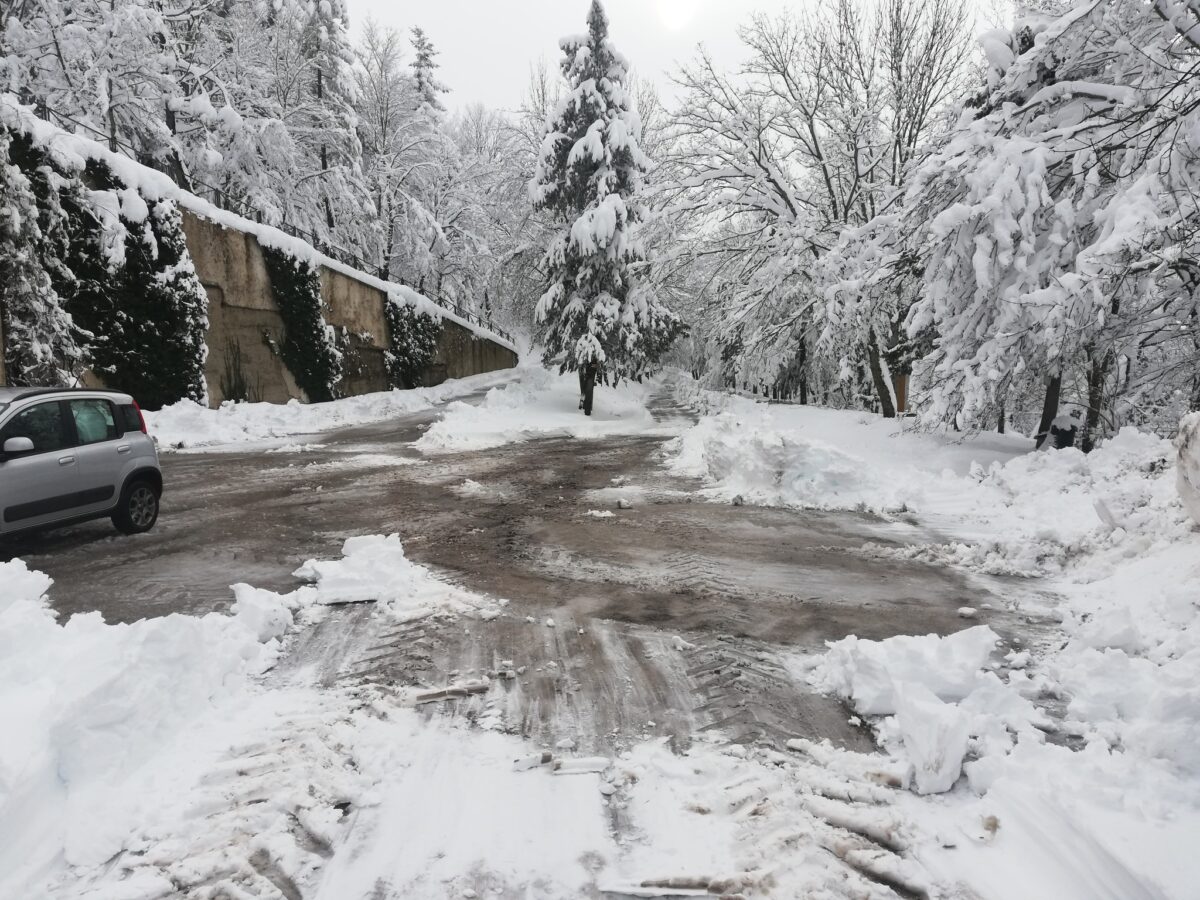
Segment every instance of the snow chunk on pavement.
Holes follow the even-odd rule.
[[[956,706],[944,703],[928,688],[916,683],[909,683],[896,686],[895,692],[896,720],[906,754],[913,768],[913,778],[916,791],[921,794],[940,793],[950,790],[961,774],[963,760],[967,752],[969,735],[969,721],[967,715]]]
[[[348,603],[375,602],[394,617],[406,621],[424,617],[435,612],[466,612],[492,606],[490,602],[475,594],[460,589],[436,576],[431,570],[408,559],[397,534],[387,536],[375,535],[354,537],[346,540],[342,548],[343,558],[336,560],[310,560],[294,572],[294,576],[313,582],[313,587],[300,589],[293,594],[301,604],[315,603],[323,605]]]
[[[999,639],[990,627],[981,625],[944,637],[931,634],[922,636],[899,636],[880,641],[863,640],[853,636],[829,644],[829,650],[810,675],[810,682],[820,688],[849,700],[857,712],[866,715],[890,715],[897,712],[897,684],[921,685],[941,700],[960,700],[968,696],[978,684],[978,674],[988,660]]]

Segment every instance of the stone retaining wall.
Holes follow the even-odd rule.
[[[293,398],[306,399],[278,355],[283,337],[283,321],[273,297],[261,249],[255,236],[218,225],[184,210],[183,218],[188,247],[199,277],[209,295],[209,355],[205,374],[213,406],[228,398],[228,389],[239,371],[249,387],[250,399],[281,403]],[[341,390],[349,396],[388,389],[383,355],[389,343],[384,310],[385,292],[337,270],[322,267],[319,274],[330,325],[347,331],[352,351]],[[512,351],[447,318],[435,359],[424,379],[426,385],[515,366],[518,358]]]

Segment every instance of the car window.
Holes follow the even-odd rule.
[[[33,441],[35,452],[49,452],[65,448],[67,444],[64,434],[61,405],[57,400],[39,404],[18,413],[0,430],[0,449],[7,440],[16,437],[26,437]]]
[[[137,408],[132,405],[123,405],[118,408],[123,434],[131,434],[142,430],[140,415]]]
[[[68,401],[80,445],[92,444],[116,439],[121,435],[115,420],[112,404],[108,401],[100,399],[81,399]]]

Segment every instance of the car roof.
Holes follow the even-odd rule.
[[[133,399],[123,392],[104,389],[78,388],[41,388],[19,387],[0,387],[0,406],[4,406],[16,401],[35,397],[68,394],[96,394],[109,396],[115,399],[122,398],[128,402]]]

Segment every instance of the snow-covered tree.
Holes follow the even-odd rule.
[[[53,174],[26,138],[0,127],[0,320],[4,336],[3,354],[10,383],[21,386],[50,386],[73,383],[83,368],[84,352],[81,345],[88,336],[76,326],[50,276],[58,265],[51,242],[54,230],[61,228],[61,209],[55,195],[40,204],[34,178],[43,178],[49,195]]]
[[[585,397],[595,377],[638,378],[650,370],[682,329],[678,318],[657,298],[647,274],[648,262],[637,231],[642,218],[642,182],[649,164],[639,146],[641,124],[628,88],[628,65],[608,37],[608,20],[599,1],[594,0],[589,11],[587,34],[562,39],[562,71],[569,88],[547,125],[531,192],[535,206],[551,211],[561,224],[546,253],[547,284],[536,310],[550,357],[562,356],[562,371],[581,371]]]
[[[874,402],[887,413],[890,401],[881,361],[891,329],[875,330],[876,317],[859,318],[838,334],[841,343],[815,341],[826,297],[813,270],[846,228],[858,227],[887,212],[905,178],[917,147],[935,131],[938,109],[959,94],[970,51],[967,13],[961,0],[836,0],[805,16],[753,17],[740,34],[749,56],[740,74],[727,74],[704,52],[677,77],[683,92],[658,206],[679,225],[676,258],[699,269],[713,339],[728,350],[726,378],[749,384],[792,382],[801,393],[808,385],[832,403],[843,388],[856,400],[861,382],[873,387]]]
[[[110,148],[166,171],[181,185],[233,210],[311,233],[315,239],[335,245],[371,249],[379,242],[378,230],[361,177],[359,149],[353,127],[351,58],[343,0],[244,0],[216,3],[168,4],[147,0],[43,0],[23,4],[5,19],[0,39],[0,71],[6,88],[43,107],[51,121],[108,143]]]
[[[424,30],[418,27],[413,27],[411,41],[414,54],[412,70],[416,88],[416,96],[420,104],[432,111],[444,112],[445,108],[439,96],[449,91],[437,78],[436,71],[440,66],[436,59],[438,52]]]
[[[908,191],[901,229],[918,235],[925,277],[907,322],[908,333],[932,333],[933,349],[920,365],[924,391],[923,413],[929,421],[954,421],[961,427],[989,427],[1013,396],[1026,396],[1043,386],[1046,397],[1040,431],[1054,418],[1060,393],[1086,410],[1082,440],[1085,449],[1122,420],[1172,428],[1191,399],[1200,362],[1197,334],[1200,237],[1200,51],[1191,36],[1200,33],[1200,20],[1188,4],[1154,4],[1126,0],[1110,3],[1074,2],[1057,15],[1035,14],[1010,31],[989,33],[983,38],[990,62],[989,85],[950,140],[921,162]]]

